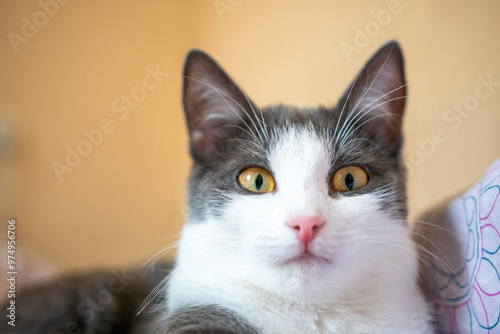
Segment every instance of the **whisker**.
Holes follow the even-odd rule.
[[[372,110],[392,101],[402,99],[404,99],[408,96],[404,96],[402,97],[398,97],[388,100],[385,101],[370,109],[363,114],[359,116],[357,120],[351,125],[347,128],[341,142],[340,146],[344,145],[344,144],[351,134],[353,133],[365,124],[374,119],[382,116],[397,117],[402,117],[399,115],[389,113],[379,114],[372,117],[362,123],[355,128],[353,129],[357,122],[362,119],[365,115],[372,111]]]
[[[260,142],[260,140],[251,132],[237,125],[233,124],[227,124],[222,126],[219,128],[229,127],[233,127],[239,129],[244,132],[246,133],[253,138],[256,142]]]
[[[265,131],[261,122],[260,121],[258,116],[254,108],[247,95],[242,90],[242,92],[246,99],[258,123],[263,136],[265,137]],[[252,120],[252,124],[253,123],[257,131],[258,131],[257,127],[256,127],[255,123],[254,124]],[[262,113],[262,108],[261,110],[261,115]]]
[[[356,83],[358,78],[362,71],[363,70],[360,70],[355,77],[354,81],[349,90],[348,94],[341,110],[341,112],[335,126],[334,133],[333,137],[335,138],[337,133],[338,126],[342,117],[343,113],[347,103],[347,101],[351,101],[349,99],[353,89]]]
[[[392,51],[392,48],[391,50],[384,61],[384,63],[380,67],[375,77],[372,81],[367,90],[366,87],[367,82],[365,83],[365,87],[363,88],[363,92],[362,96],[358,99],[354,107],[348,114],[348,116],[344,122],[344,123],[341,129],[339,136],[342,134],[342,130],[349,119],[354,113],[357,108],[366,95],[373,85],[382,71],[386,64]],[[369,70],[367,67],[366,72],[367,70],[367,81],[368,79],[369,75]]]
[[[224,96],[228,97],[231,100],[235,103],[248,118],[252,123],[254,129],[259,137],[258,139],[254,136],[255,139],[259,141],[263,144],[262,139],[258,130],[255,123],[252,118],[242,105],[238,102],[231,96],[223,91],[218,89],[209,82],[204,80],[200,80],[195,78],[183,75],[187,79],[193,80],[197,82],[205,85],[213,89],[224,101],[228,106],[235,114],[247,127],[250,132],[253,132],[251,127],[245,121],[241,116],[229,103]]]
[[[431,258],[437,261],[447,269],[453,272],[455,271],[451,266],[449,260],[443,252],[436,246],[435,246],[445,258],[445,260],[442,259],[423,246],[411,240],[403,239],[398,239],[398,241],[410,246],[414,247],[419,250],[420,250],[426,254]],[[403,246],[395,244],[390,242],[394,240],[394,236],[388,237],[377,235],[371,235],[370,238],[370,242],[377,242],[384,244],[388,244],[397,246],[401,247]],[[447,260],[448,262],[444,261]]]

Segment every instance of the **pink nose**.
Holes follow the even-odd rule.
[[[309,216],[307,217],[297,217],[289,221],[287,225],[294,229],[298,230],[297,236],[300,242],[306,245],[314,239],[317,229],[323,225],[324,223],[322,219],[316,216]]]

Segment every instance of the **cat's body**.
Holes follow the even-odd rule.
[[[15,304],[14,312],[8,309],[9,304],[1,305],[0,333],[37,334],[131,334],[148,333],[150,324],[155,320],[154,304],[137,316],[137,311],[152,290],[170,273],[171,263],[160,263],[152,270],[145,272],[144,268],[123,268],[116,270],[96,270],[91,272],[72,274],[47,283],[20,291],[16,291],[14,300]]]
[[[164,289],[166,299],[160,306],[153,333],[327,334],[333,333],[432,333],[426,303],[417,285],[417,256],[406,219],[406,178],[401,156],[402,140],[400,130],[406,94],[402,56],[398,44],[393,42],[386,45],[366,64],[335,108],[301,109],[283,106],[258,109],[213,60],[202,52],[194,51],[188,56],[185,69],[184,106],[190,135],[191,153],[194,161],[189,182],[187,216],[174,269]]]

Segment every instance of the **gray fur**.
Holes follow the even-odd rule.
[[[111,334],[144,333],[138,329],[144,324],[152,321],[155,314],[147,311],[136,317],[137,311],[148,295],[170,271],[171,264],[165,263],[146,273],[141,269],[125,270],[102,270],[83,274],[74,274],[63,277],[43,285],[34,287],[16,294],[16,327],[8,325],[5,316],[6,305],[1,305],[3,321],[0,321],[0,333],[41,334]]]
[[[155,332],[155,334],[232,334],[259,334],[256,330],[242,318],[230,311],[222,308],[216,305],[206,305],[204,306],[195,306],[179,310],[170,316],[166,321],[165,327],[161,326],[161,329]]]

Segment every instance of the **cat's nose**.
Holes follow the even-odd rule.
[[[292,219],[286,224],[297,231],[297,236],[300,242],[306,245],[311,242],[314,238],[317,231],[324,223],[324,222],[320,217],[316,216],[300,216]]]

